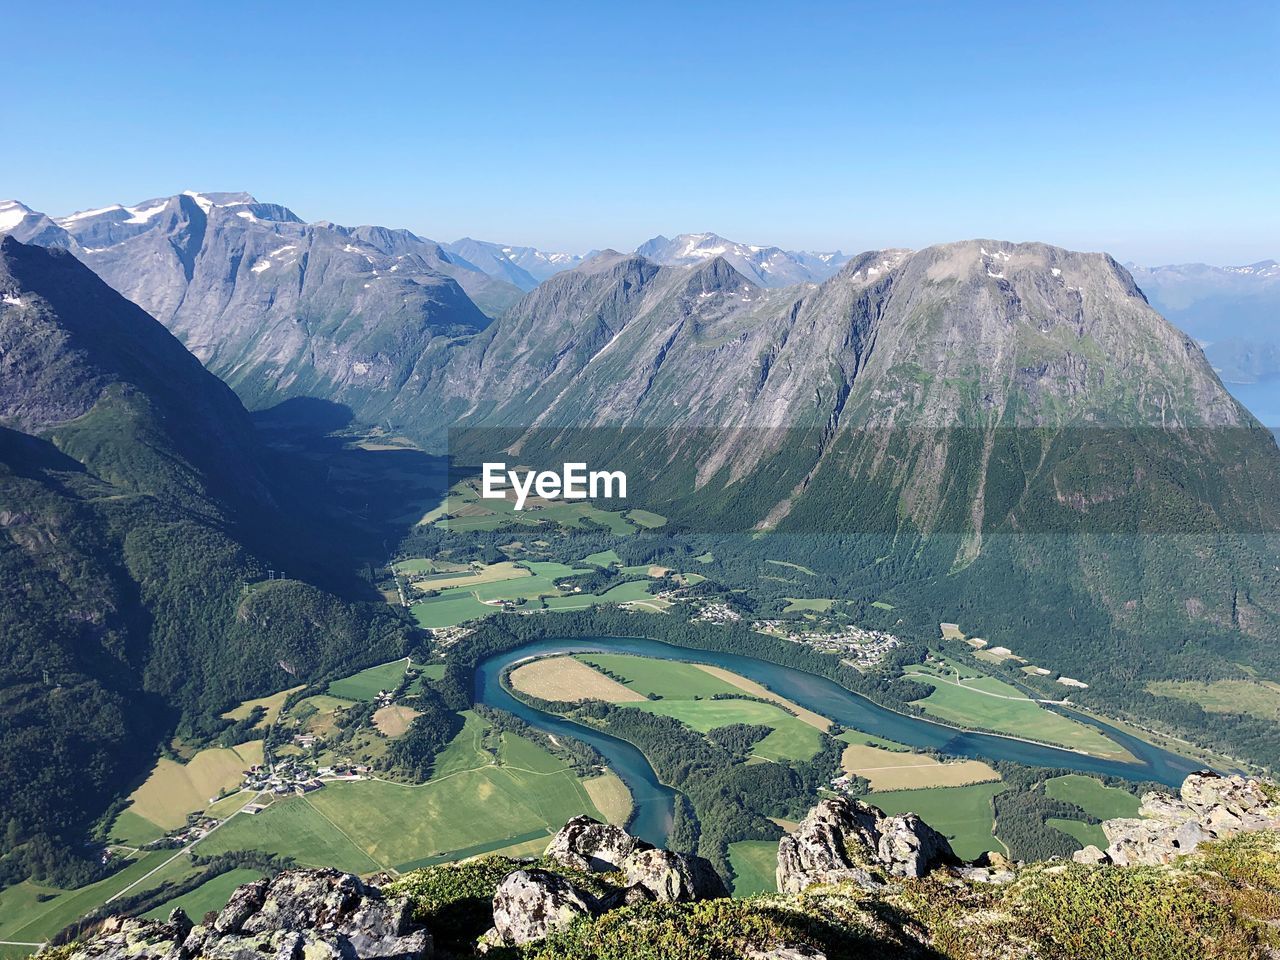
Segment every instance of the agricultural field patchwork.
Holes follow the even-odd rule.
[[[543,842],[570,818],[580,814],[603,818],[582,781],[568,766],[535,743],[509,733],[501,734],[497,757],[486,749],[485,724],[472,714],[463,730],[442,756],[432,780],[418,786],[379,780],[331,783],[311,794],[278,801],[254,816],[239,815],[199,845],[200,853],[209,854],[239,849],[255,849],[292,856],[305,865],[332,865],[359,873],[388,869],[400,870],[467,857],[543,838]],[[484,818],[473,815],[479,805],[485,810]]]
[[[503,561],[493,564],[472,564],[467,569],[411,577],[411,613],[420,625],[427,628],[442,628],[493,615],[508,609],[518,612],[545,610],[582,610],[597,604],[636,603],[655,611],[662,611],[669,605],[649,592],[653,578],[665,574],[667,570],[649,566],[621,567],[619,572],[634,578],[618,583],[598,594],[577,591],[559,586],[566,578],[594,573],[599,566],[619,567],[619,560],[614,550],[586,557],[581,563],[571,564],[555,561]],[[683,582],[692,583],[703,578],[691,574],[676,574]]]
[[[166,757],[161,758],[146,781],[131,796],[131,802],[125,811],[166,831],[183,827],[189,813],[205,810],[222,792],[236,789],[251,766],[262,762],[263,741],[257,739],[231,748],[210,748],[200,751],[186,763],[178,763]],[[130,817],[122,826],[122,832],[136,839],[140,833],[140,825]]]
[[[601,669],[636,693],[650,699],[621,704],[628,708],[671,717],[702,733],[720,727],[738,723],[769,726],[773,730],[754,746],[753,755],[770,760],[807,760],[821,748],[820,732],[829,725],[825,719],[806,710],[804,719],[789,712],[790,703],[748,680],[725,671],[697,664],[622,654],[591,654],[578,654],[576,659]],[[757,690],[773,703],[746,699],[742,695],[755,696]]]
[[[232,710],[222,714],[222,718],[237,721],[246,719],[256,707],[262,707],[265,711],[263,718],[255,725],[253,729],[264,729],[275,722],[288,696],[302,689],[301,685],[264,697],[245,701]]]
[[[411,663],[405,658],[365,669],[351,676],[334,681],[329,684],[328,691],[331,696],[348,701],[373,701],[380,690],[393,690],[399,685]]]

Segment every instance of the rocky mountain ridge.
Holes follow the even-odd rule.
[[[415,871],[378,888],[337,871],[299,871],[241,886],[223,909],[196,926],[178,910],[166,921],[110,920],[84,941],[53,950],[59,960],[189,960],[272,955],[285,958],[339,957],[390,960],[476,955],[576,960],[676,956],[711,959],[820,960],[848,957],[1094,959],[1102,944],[1111,958],[1213,956],[1225,960],[1276,955],[1280,909],[1268,887],[1280,877],[1280,790],[1265,781],[1200,773],[1186,779],[1179,799],[1150,795],[1143,807],[1183,805],[1205,834],[1182,849],[1165,844],[1159,856],[1111,862],[1016,864],[992,854],[988,863],[961,865],[943,838],[912,814],[890,818],[868,804],[841,797],[826,798],[779,844],[778,894],[731,901],[695,858],[649,847],[618,828],[577,817],[553,838],[543,859],[518,861],[495,857]],[[1132,830],[1109,821],[1108,834]]]
[[[832,277],[851,257],[839,251],[827,252],[789,251],[777,247],[743,244],[709,233],[681,234],[671,238],[659,235],[640,245],[634,252],[659,264],[675,266],[688,266],[700,264],[722,256],[742,275],[761,287],[779,287],[805,283],[819,283]]]
[[[248,194],[191,192],[132,205],[115,205],[54,220],[26,213],[7,228],[17,239],[68,249],[118,291],[160,320],[212,371],[230,384],[250,407],[268,406],[294,396],[320,396],[348,404],[365,422],[377,422],[395,391],[457,338],[471,336],[491,322],[480,306],[497,315],[519,296],[519,289],[454,259],[437,244],[406,231],[374,227],[349,228],[326,222],[307,224],[282,205],[260,203]]]

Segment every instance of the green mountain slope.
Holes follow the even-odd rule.
[[[109,288],[71,255],[0,241],[0,691],[0,881],[32,876],[66,884],[92,875],[96,863],[79,859],[84,828],[150,766],[158,746],[174,732],[207,735],[224,725],[217,714],[239,701],[330,670],[403,653],[408,633],[381,604],[349,603],[301,581],[264,581],[276,558],[260,552],[280,528],[269,517],[286,512],[242,405],[157,322]]]

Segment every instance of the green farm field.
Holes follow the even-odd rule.
[[[200,846],[204,855],[239,849],[256,849],[288,855],[309,866],[333,865],[359,874],[455,859],[550,835],[578,813],[602,818],[582,783],[567,765],[532,742],[504,733],[497,760],[484,749],[484,724],[473,714],[438,763],[436,776],[424,785],[408,785],[376,780],[330,784],[315,793],[278,802],[255,816],[239,815]],[[476,809],[484,809],[484,817],[475,816]]]
[[[808,760],[822,747],[818,728],[773,704],[742,698],[744,690],[692,663],[620,654],[577,654],[577,659],[622,678],[624,684],[637,693],[659,699],[623,703],[618,706],[672,717],[701,732],[736,723],[759,724],[771,727],[773,731],[754,746],[754,755],[771,760]],[[719,695],[733,699],[711,699]]]
[[[776,873],[778,841],[738,841],[728,846],[730,865],[733,873],[732,893],[736,898],[776,892]]]
[[[1049,826],[1062,832],[1076,839],[1082,846],[1093,845],[1105,850],[1107,846],[1107,842],[1105,834],[1099,825],[1086,823],[1082,821],[1059,818],[1048,818],[1045,822]]]
[[[800,612],[827,612],[836,601],[832,599],[818,598],[787,598],[788,606],[784,608],[783,613]]]
[[[1148,683],[1145,688],[1153,694],[1196,704],[1209,713],[1229,713],[1244,714],[1268,721],[1280,720],[1280,684],[1269,681],[1224,679],[1210,682],[1171,680]]]
[[[913,812],[948,838],[957,855],[964,859],[974,859],[987,850],[1004,852],[1004,846],[993,836],[994,814],[991,799],[1005,787],[997,782],[953,787],[945,787],[874,793],[864,799],[891,815]]]
[[[915,703],[932,716],[960,726],[981,728],[1067,747],[1098,756],[1122,760],[1133,760],[1126,750],[1094,728],[1051,712],[1024,695],[1016,688],[993,677],[966,675],[955,669],[945,672],[935,667],[917,667],[908,671],[906,675],[934,686],[933,694]]]
[[[70,891],[64,891],[25,881],[0,891],[0,939],[24,942],[42,942],[163,865],[174,856],[172,849],[144,852],[117,872],[102,880]],[[169,879],[177,879],[192,872],[192,867],[186,857],[180,857],[147,880],[146,887],[154,887]]]
[[[772,760],[810,760],[821,747],[820,733],[814,727],[770,704],[741,699],[681,700],[665,697],[661,700],[624,703],[618,706],[672,717],[703,733],[716,728],[737,723],[766,725],[774,729],[755,745],[752,752],[756,756]]]
[[[1101,820],[1138,817],[1140,800],[1126,790],[1107,786],[1094,777],[1078,774],[1068,774],[1046,781],[1045,792],[1050,797],[1075,804],[1089,814]]]
[[[645,696],[655,695],[676,700],[687,700],[712,697],[718,694],[735,695],[741,692],[737,687],[708,673],[691,663],[625,654],[588,653],[577,655],[576,659],[604,669],[621,678],[629,687]]]
[[[331,682],[328,687],[328,694],[341,700],[358,701],[372,701],[380,690],[390,690],[399,685],[409,664],[407,658],[373,666],[351,676]]]
[[[172,899],[142,915],[154,919],[165,919],[174,908],[182,908],[192,920],[198,923],[203,916],[210,911],[219,910],[225,906],[232,892],[240,885],[260,879],[263,875],[262,871],[246,868],[237,868],[218,875],[195,889]]]

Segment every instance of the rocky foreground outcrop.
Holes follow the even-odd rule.
[[[543,939],[552,932],[570,927],[579,917],[600,915],[618,907],[656,901],[678,903],[728,895],[726,888],[710,864],[700,858],[656,848],[618,828],[581,815],[569,821],[550,842],[544,858],[580,874],[606,874],[602,890],[595,892],[545,868],[513,871],[499,886],[493,900],[494,927],[482,938],[486,945],[520,945]]]
[[[496,856],[411,872],[377,889],[352,875],[333,871],[295,871],[239,887],[222,910],[197,927],[178,910],[166,921],[114,919],[83,942],[60,948],[57,960],[417,960],[485,954],[527,960],[631,960],[638,957],[687,957],[691,960],[822,960],[847,957],[1067,960],[1212,957],[1222,960],[1280,957],[1280,790],[1261,780],[1198,774],[1187,779],[1178,797],[1152,793],[1143,798],[1143,819],[1107,821],[1108,850],[1077,853],[1076,862],[1013,864],[993,856],[978,864],[962,864],[943,837],[913,814],[888,816],[871,805],[843,797],[824,798],[778,846],[777,894],[731,900],[714,870],[697,857],[655,848],[621,829],[579,816],[553,837],[543,858],[518,860]]]
[[[354,875],[332,870],[299,870],[240,886],[210,924],[196,925],[179,909],[163,921],[128,918],[107,920],[92,938],[65,951],[71,960],[202,960],[329,960],[416,960],[433,956],[433,942],[428,930],[411,920],[412,906],[408,898],[387,898]]]
[[[946,839],[913,813],[889,817],[873,806],[847,797],[834,797],[823,800],[811,810],[796,830],[780,840],[776,875],[778,890],[783,893],[797,893],[815,885],[853,883],[866,890],[883,888],[887,877],[922,877],[937,866],[961,864]]]
[[[1165,864],[1194,851],[1204,842],[1262,830],[1280,830],[1280,793],[1275,786],[1254,778],[1198,773],[1185,778],[1178,798],[1154,792],[1143,795],[1138,818],[1119,818],[1106,821],[1101,825],[1109,843],[1105,852],[1091,845],[1075,853],[1073,859],[1079,863],[1109,863],[1121,866]]]

